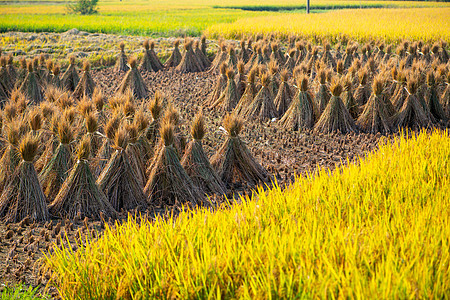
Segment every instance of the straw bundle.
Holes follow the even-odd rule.
[[[149,196],[149,203],[160,206],[180,206],[183,204],[193,207],[204,202],[204,197],[201,191],[194,184],[192,180],[183,168],[180,163],[176,150],[173,145],[174,143],[174,126],[166,120],[161,126],[160,133],[163,143],[150,167],[150,174],[149,179],[143,191]]]
[[[182,56],[179,50],[180,39],[176,39],[174,42],[174,49],[171,54],[171,55],[165,64],[165,67],[174,67],[178,66],[182,59]]]
[[[240,138],[239,135],[243,128],[243,120],[233,115],[227,115],[224,119],[223,125],[228,134],[225,142],[211,159],[211,164],[218,174],[221,179],[228,187],[232,187],[236,183],[246,183],[252,186],[269,181],[270,177],[268,173],[255,159],[245,144]]]
[[[237,92],[237,89],[236,84],[234,80],[235,74],[232,68],[228,68],[226,73],[227,79],[227,85],[226,87],[217,101],[210,106],[214,108],[218,108],[222,111],[232,111],[236,106],[239,100]]]
[[[280,73],[281,79],[281,84],[279,87],[278,92],[274,100],[274,103],[279,116],[283,116],[284,114],[287,110],[291,102],[293,97],[291,89],[288,83],[289,77],[289,73],[287,69],[283,69]]]
[[[141,71],[148,72],[153,72],[153,70],[151,62],[151,56],[149,48],[150,48],[149,40],[145,40],[143,43],[144,50],[143,51],[143,56],[140,63],[139,68]]]
[[[367,70],[363,69],[358,73],[359,82],[359,86],[356,89],[354,95],[355,99],[359,106],[362,106],[366,104],[369,99],[371,95],[371,92],[370,87],[368,84],[368,75]]]
[[[118,93],[125,94],[129,90],[130,90],[134,98],[139,100],[147,98],[148,94],[147,88],[139,71],[137,67],[137,61],[136,57],[130,57],[129,63],[130,67],[124,78],[121,83],[117,89]]]
[[[77,153],[78,159],[53,202],[49,206],[50,214],[64,218],[74,219],[76,217],[86,217],[98,220],[102,218],[102,214],[104,218],[115,217],[117,213],[109,202],[107,198],[97,185],[93,176],[88,162],[90,150],[90,141],[88,137],[84,137],[80,142]]]
[[[38,79],[37,73],[34,71],[33,66],[31,62],[29,62],[27,66],[28,70],[28,73],[25,78],[20,87],[19,86],[19,91],[31,102],[36,104],[41,102],[45,99],[43,94],[41,85]]]
[[[346,108],[354,120],[359,116],[359,107],[353,95],[351,78],[345,77],[343,83],[344,91],[342,97],[341,97],[343,101]]]
[[[191,129],[191,134],[193,139],[188,145],[185,153],[181,161],[181,163],[184,168],[193,181],[196,186],[200,187],[201,190],[207,194],[226,195],[226,190],[225,186],[218,175],[212,167],[203,149],[202,141],[206,130],[203,116],[200,112],[194,119]]]
[[[138,143],[139,137],[139,132],[136,124],[126,124],[125,128],[128,134],[128,145],[125,150],[128,156],[129,160],[134,172],[137,181],[142,188],[144,186],[147,180],[146,173],[146,167],[144,159],[144,154]]]
[[[119,45],[120,49],[120,53],[117,56],[117,60],[114,69],[117,72],[127,72],[130,68],[127,64],[127,57],[124,50],[125,46],[125,44],[122,40]]]
[[[211,65],[211,63],[208,58],[203,52],[200,48],[199,43],[200,42],[196,41],[194,43],[194,54],[201,66],[202,70],[203,71],[209,69]]]
[[[51,158],[39,174],[39,179],[48,201],[52,202],[66,179],[73,164],[72,154],[70,144],[74,138],[74,134],[67,121],[63,119],[59,122],[58,131],[58,136],[59,144]]]
[[[20,121],[14,120],[16,121],[11,121],[7,124],[5,126],[4,130],[6,134],[7,145],[0,160],[0,191],[3,191],[4,187],[8,184],[16,168],[20,162],[20,155],[18,151],[18,147],[21,133],[20,125],[21,127]]]
[[[164,69],[164,67],[160,60],[159,59],[154,49],[155,45],[155,43],[152,39],[149,43],[150,48],[149,52],[151,65],[152,69],[156,72]]]
[[[383,89],[385,84],[384,80],[381,76],[377,76],[374,80],[372,86],[373,92],[364,108],[364,109],[357,121],[357,124],[364,132],[388,134],[392,131],[392,126],[390,110],[383,99]]]
[[[12,85],[12,89],[16,85],[18,77],[18,74],[16,69],[14,65],[14,60],[12,54],[8,55],[7,64],[7,71],[9,78],[10,81]]]
[[[326,84],[326,80],[327,72],[325,69],[320,69],[318,72],[319,86],[318,91],[314,97],[317,109],[318,109],[318,113],[321,114],[327,105],[331,97],[330,91],[329,90]]]
[[[211,64],[211,67],[209,71],[207,72],[215,72],[218,68],[221,73],[222,69],[222,65],[225,63],[226,63],[228,57],[226,44],[223,42],[221,42],[220,45],[220,51],[216,56]]]
[[[447,74],[446,81],[445,83],[446,87],[441,97],[441,101],[444,112],[445,113],[448,120],[450,120],[450,70]]]
[[[353,132],[357,131],[352,117],[348,111],[340,97],[342,93],[343,89],[343,85],[339,79],[335,79],[330,88],[332,96],[326,107],[315,126],[314,129],[315,132],[329,133],[334,132],[346,133]]]
[[[240,116],[244,116],[250,104],[253,100],[257,92],[257,89],[255,84],[256,78],[256,73],[257,73],[256,69],[252,69],[248,74],[247,80],[247,84],[246,88],[237,105],[234,111],[235,114]]]
[[[199,72],[203,71],[202,65],[197,58],[192,48],[194,42],[190,39],[186,39],[185,43],[184,44],[185,52],[180,62],[176,67],[175,69],[177,72],[184,73]]]
[[[425,92],[425,99],[427,103],[429,110],[431,114],[437,121],[441,121],[441,120],[445,122],[447,118],[439,99],[436,86],[437,84],[435,74],[433,70],[430,70],[427,74],[427,78],[426,80],[427,84],[427,88]]]
[[[95,88],[95,84],[90,73],[90,65],[89,61],[85,60],[83,63],[83,74],[74,91],[72,95],[75,99],[80,99],[83,97],[87,97],[91,98],[93,94]]]
[[[76,69],[75,60],[75,56],[71,55],[70,57],[69,55],[69,66],[62,76],[61,82],[63,87],[67,90],[73,92],[77,86],[79,81],[79,77]]]
[[[237,66],[238,73],[235,79],[236,89],[237,87],[237,93],[238,99],[240,99],[244,93],[246,88],[245,69],[245,67],[243,61],[239,60]]]
[[[261,82],[262,86],[258,93],[255,96],[253,100],[248,107],[244,115],[245,117],[250,119],[255,118],[262,122],[270,119],[278,117],[278,113],[276,108],[273,102],[271,93],[269,89],[270,81],[272,80],[268,74],[266,73],[261,75]]]
[[[222,93],[225,89],[227,85],[227,78],[226,74],[228,67],[226,63],[222,63],[220,67],[220,75],[219,75],[214,88],[209,99],[207,103],[204,104],[208,105],[208,106],[213,104],[218,100]]]
[[[98,153],[97,158],[94,162],[93,167],[93,172],[96,179],[100,175],[104,168],[107,164],[114,151],[113,146],[116,133],[119,128],[121,124],[121,118],[119,114],[115,112],[108,120],[104,128],[104,132],[106,137],[103,141],[102,145],[99,149]]]
[[[301,75],[297,82],[299,90],[296,95],[293,99],[288,109],[279,122],[281,126],[289,130],[300,131],[313,128],[317,117],[317,112],[311,95],[308,91],[308,79],[305,75]]]
[[[16,223],[28,217],[33,221],[45,221],[49,220],[49,215],[47,207],[47,202],[45,196],[39,183],[38,177],[33,165],[33,161],[38,150],[39,144],[39,138],[29,133],[21,141],[19,147],[19,151],[22,159],[12,176],[10,181],[3,191],[0,197],[0,217],[4,222],[11,223]]]
[[[122,127],[116,133],[114,141],[114,146],[115,150],[97,181],[97,184],[107,197],[113,208],[118,211],[122,209],[129,210],[136,208],[141,209],[145,209],[147,205],[146,197],[142,189],[142,185],[138,182],[137,175],[133,167],[130,162],[128,154],[126,150],[128,143],[127,131]]]

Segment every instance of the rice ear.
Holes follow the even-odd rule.
[[[195,117],[193,121],[191,129],[191,133],[194,139],[197,140],[202,140],[205,134],[206,128],[204,118],[202,113],[200,111]]]
[[[160,134],[162,139],[165,146],[169,146],[173,145],[174,141],[174,126],[167,120],[165,120],[161,125],[160,130]]]
[[[84,136],[80,142],[77,149],[77,154],[78,160],[88,160],[89,158],[90,151],[91,145],[90,140],[88,136]]]
[[[19,148],[19,152],[21,155],[24,161],[28,162],[32,162],[34,159],[38,151],[39,145],[39,141],[40,143],[39,137],[30,133],[27,133],[22,139],[20,142]]]
[[[333,78],[330,88],[330,90],[333,96],[338,97],[340,96],[343,91],[343,87],[342,82],[338,79],[337,78]]]
[[[114,138],[114,144],[117,149],[124,150],[126,149],[128,142],[128,136],[127,131],[123,126],[116,131]]]
[[[233,114],[228,114],[224,117],[223,124],[225,129],[231,137],[237,137],[243,129],[244,123],[243,119],[242,119],[238,117]]]

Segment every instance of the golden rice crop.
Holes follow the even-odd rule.
[[[443,39],[450,42],[450,7],[437,8],[371,9],[359,10],[355,9],[331,11],[324,13],[307,15],[290,13],[278,15],[240,19],[230,24],[219,24],[211,25],[205,32],[212,37],[222,36],[232,38],[262,33],[266,34],[273,33],[281,37],[286,37],[293,34],[306,38],[328,39],[334,41],[343,36],[360,41],[381,38],[393,43],[403,39],[431,41]]]
[[[54,272],[53,279],[63,297],[73,299],[98,298],[235,298],[372,298],[376,299],[409,298],[446,298],[450,279],[450,224],[449,220],[450,202],[450,140],[448,131],[413,134],[410,138],[400,137],[392,142],[384,141],[378,150],[355,164],[339,167],[334,173],[321,169],[314,176],[298,177],[295,184],[283,191],[278,186],[267,192],[260,190],[250,198],[213,212],[205,209],[180,213],[178,218],[165,220],[158,218],[153,222],[143,222],[139,225],[131,219],[116,228],[108,228],[100,239],[91,241],[75,253],[64,247],[46,258],[46,265]]]

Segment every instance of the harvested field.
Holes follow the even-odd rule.
[[[397,56],[392,51],[382,56],[380,42],[362,45],[349,42],[346,46],[352,54],[348,68],[338,71],[335,65],[343,65],[346,53],[341,45],[330,50],[329,46],[323,47],[324,51],[302,40],[285,42],[275,41],[277,47],[269,47],[270,41],[262,39],[245,50],[255,54],[242,62],[250,67],[242,71],[245,78],[250,72],[258,73],[254,82],[257,92],[264,85],[264,99],[255,96],[256,106],[263,111],[270,104],[273,114],[243,114],[243,128],[238,130],[239,138],[253,157],[255,165],[259,165],[282,187],[292,183],[296,175],[312,173],[319,168],[333,170],[339,165],[356,159],[377,148],[380,138],[392,139],[398,131],[396,118],[405,114],[425,117],[402,122],[410,129],[448,127],[449,111],[445,96],[445,81],[449,73],[447,45],[442,43],[433,45],[405,42],[397,48]],[[58,145],[58,125],[63,118],[73,131],[73,146],[69,147],[75,164],[83,164],[87,186],[94,186],[100,172],[94,168],[99,165],[100,149],[104,144],[111,148],[109,153],[127,150],[127,166],[135,166],[145,186],[155,167],[164,166],[166,172],[176,163],[182,178],[187,175],[178,164],[191,137],[190,130],[195,115],[202,111],[205,135],[201,142],[207,158],[220,155],[219,149],[225,142],[238,138],[224,122],[226,113],[217,107],[204,105],[214,91],[219,74],[218,69],[198,72],[177,71],[176,65],[154,73],[138,69],[136,59],[132,60],[132,70],[143,84],[149,94],[142,100],[134,99],[132,89],[122,91],[118,88],[126,75],[125,71],[109,66],[90,68],[85,62],[85,72],[89,71],[90,85],[89,92],[73,94],[61,87],[62,91],[55,90],[58,74],[45,69],[45,64],[52,56],[29,60],[27,70],[8,63],[17,74],[15,86],[27,75],[35,75],[46,99],[31,103],[29,97],[2,83],[6,97],[2,101],[2,136],[6,139],[8,125],[18,122],[20,139],[26,133],[38,136],[45,147],[41,146],[34,162],[36,168],[43,168]],[[99,211],[100,221],[84,219],[72,212],[65,217],[59,218],[53,217],[45,223],[33,222],[28,219],[12,224],[0,223],[0,275],[5,282],[22,283],[35,286],[46,283],[50,276],[38,272],[38,260],[66,235],[72,245],[86,234],[97,235],[102,233],[105,223],[114,224],[114,218],[101,218],[106,212]],[[296,82],[300,77],[301,96],[310,95],[311,113],[316,115],[308,128],[283,126],[273,103],[282,79],[274,69],[286,69],[287,53],[296,58],[293,70],[284,71],[285,84],[293,97],[298,97]],[[344,85],[343,81],[359,84],[358,73],[356,69],[364,69],[368,76],[363,85],[370,90],[376,76],[383,76],[383,85],[376,88],[377,100],[367,102],[375,108],[358,105],[356,114],[362,114],[361,123],[370,127],[365,134],[362,126],[356,129],[344,134],[332,124],[353,118],[339,97]],[[408,89],[409,98],[394,112],[392,102],[399,84],[390,72],[394,67],[408,75],[407,82],[415,82],[429,72],[436,74],[437,81],[432,110],[426,97],[425,82],[419,81],[415,89]],[[171,205],[149,203],[149,208],[140,211],[146,219],[153,220],[156,215],[169,216],[171,212],[178,213],[183,199],[171,195]],[[320,88],[335,90],[337,84],[341,90],[333,94],[332,100],[320,102],[326,114],[320,126],[315,126],[320,118],[317,100],[313,97]],[[227,196],[231,198],[252,192],[253,182],[238,181],[228,184]],[[116,117],[119,121],[111,131],[127,131],[128,142],[102,143],[115,134],[108,134],[106,123]],[[150,104],[154,98],[162,99],[161,121],[153,122]],[[304,108],[304,102],[285,99],[297,108],[287,111],[295,120]],[[119,47],[109,54],[112,58],[118,55],[132,57],[139,53],[137,40],[132,49],[119,54]],[[32,109],[38,109],[43,122],[36,126],[29,122]],[[129,213],[136,214],[138,210],[118,211],[117,220],[124,220]],[[209,205],[215,206],[225,201],[221,196],[208,195],[212,199]],[[156,45],[157,54],[164,48],[172,49],[165,39]],[[78,56],[73,67],[81,79],[83,72],[78,66],[82,63]],[[377,131],[380,114],[383,115],[384,135]],[[212,62],[217,46],[215,41],[208,50]],[[90,148],[85,150],[78,144],[83,140],[89,140]],[[13,168],[5,158],[0,167],[4,169]],[[196,60],[196,51],[189,51],[189,61]],[[162,131],[164,143],[159,138],[159,124],[165,125]],[[440,120],[432,114],[437,110],[442,112]],[[276,65],[268,76],[267,65]],[[106,198],[100,190],[94,189],[101,199]],[[241,59],[242,49],[232,54]],[[230,70],[235,59],[227,59]],[[5,141],[2,145],[2,154],[9,143]],[[231,46],[232,41],[227,41],[224,49]],[[158,56],[164,62],[167,54]],[[168,177],[162,172],[160,181]],[[318,73],[327,75],[319,80]],[[180,47],[180,51],[183,56],[186,50]],[[431,64],[424,63],[429,56]],[[202,192],[196,188],[195,196]],[[172,164],[163,163],[170,159]]]

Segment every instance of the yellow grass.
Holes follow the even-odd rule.
[[[231,24],[214,24],[205,31],[211,36],[236,37],[261,33],[274,33],[279,36],[284,37],[293,34],[307,38],[312,38],[336,40],[343,35],[356,40],[363,40],[383,38],[388,41],[396,41],[404,39],[431,41],[442,39],[450,42],[450,7],[443,8],[419,8],[397,9],[373,9],[359,10],[353,9],[347,10],[331,11],[324,13],[307,15],[303,14],[288,14],[240,19]]]
[[[358,163],[339,168],[332,174],[323,169],[315,176],[297,178],[296,183],[283,192],[278,186],[266,193],[261,190],[251,198],[215,212],[204,210],[182,213],[178,218],[165,221],[159,218],[155,222],[138,224],[131,219],[115,229],[108,228],[101,239],[91,241],[74,253],[66,247],[46,259],[46,264],[54,273],[53,279],[63,297],[67,299],[124,298],[202,298],[206,299],[231,298],[259,299],[282,298],[326,298],[387,299],[430,298],[439,299],[448,297],[450,277],[450,220],[450,140],[448,131],[436,131],[430,134],[423,132],[408,139],[401,137],[394,142],[381,145],[380,149]]]

